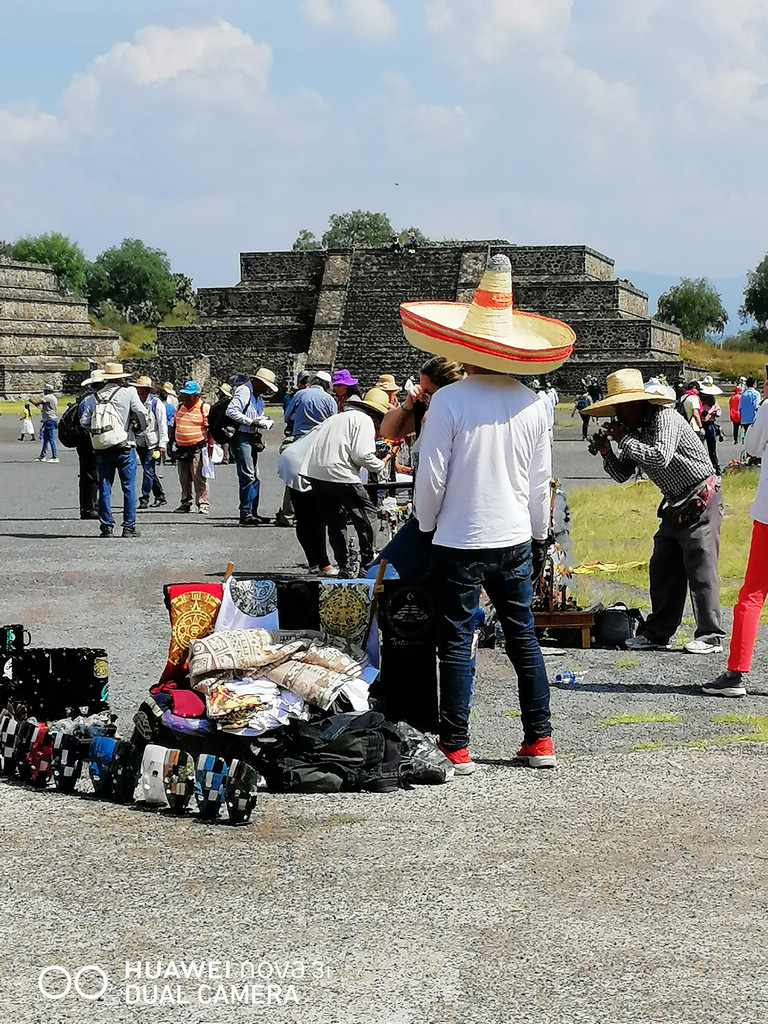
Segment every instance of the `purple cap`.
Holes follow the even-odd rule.
[[[359,382],[356,378],[352,377],[348,369],[336,370],[333,374],[332,381],[332,385],[340,385],[353,386]]]

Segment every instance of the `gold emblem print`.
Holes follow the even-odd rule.
[[[180,664],[185,660],[191,641],[206,636],[212,631],[220,604],[220,598],[204,591],[189,591],[176,596],[171,601],[171,616],[173,623],[168,659],[171,664],[176,665]]]

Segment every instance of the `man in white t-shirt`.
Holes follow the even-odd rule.
[[[555,765],[551,733],[548,680],[534,629],[532,610],[532,562],[541,571],[549,526],[551,462],[547,408],[535,393],[510,376],[464,364],[468,378],[435,392],[422,434],[419,468],[415,486],[415,502],[421,531],[434,534],[430,570],[436,604],[440,686],[440,743],[460,774],[468,774],[475,768],[468,755],[469,721],[473,683],[471,660],[472,630],[482,588],[487,592],[504,630],[507,652],[517,674],[524,742],[517,756],[535,768]]]

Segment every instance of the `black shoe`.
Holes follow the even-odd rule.
[[[279,510],[276,515],[274,521],[274,525],[281,527],[288,527],[292,528],[294,525],[294,520],[284,514],[282,510]]]
[[[113,527],[102,527],[100,531],[100,538],[113,538]]]
[[[242,527],[247,527],[258,526],[259,524],[256,519],[252,516],[247,516],[240,519],[239,524]]]
[[[144,510],[148,509],[149,505],[149,500],[143,498],[139,500],[138,505],[137,504],[138,509]]]
[[[161,497],[156,497],[153,503],[153,507],[157,507],[162,506],[167,504],[167,499],[163,496]]]
[[[181,505],[174,510],[177,513],[191,513],[191,506]]]
[[[80,513],[80,518],[84,520],[99,520],[99,515],[97,511],[87,511]]]
[[[257,514],[253,514],[251,518],[254,520],[254,525],[271,525],[273,521],[271,517],[267,517],[261,516]]]
[[[141,536],[139,529],[133,528],[134,529],[123,528],[122,533],[122,538],[130,538],[137,537]]]

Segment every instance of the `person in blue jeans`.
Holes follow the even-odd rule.
[[[58,404],[52,385],[45,385],[43,396],[40,400],[30,399],[31,403],[41,408],[41,421],[40,438],[42,445],[40,454],[35,461],[46,462],[46,452],[49,446],[51,451],[51,462],[55,463],[59,462],[57,454],[56,435],[58,420]]]
[[[265,416],[263,396],[277,394],[274,372],[261,366],[248,380],[237,387],[227,408],[227,416],[239,426],[230,446],[235,456],[239,487],[239,522],[241,526],[255,526],[271,523],[271,518],[260,516],[258,512],[260,489],[258,473],[258,454],[262,450],[261,429],[271,429],[274,421]]]
[[[574,332],[564,323],[512,310],[511,261],[500,253],[492,257],[468,309],[452,309],[451,303],[405,302],[400,309],[405,335],[414,346],[463,362],[467,378],[438,390],[432,397],[421,439],[414,505],[421,532],[433,533],[430,577],[435,604],[440,701],[439,744],[458,775],[469,775],[476,767],[469,754],[469,720],[474,687],[472,642],[482,588],[489,595],[504,633],[506,650],[516,674],[524,738],[515,760],[534,768],[554,767],[556,760],[552,739],[548,679],[535,633],[532,609],[533,583],[544,563],[550,526],[551,461],[548,407],[510,373],[557,369],[573,349]]]

